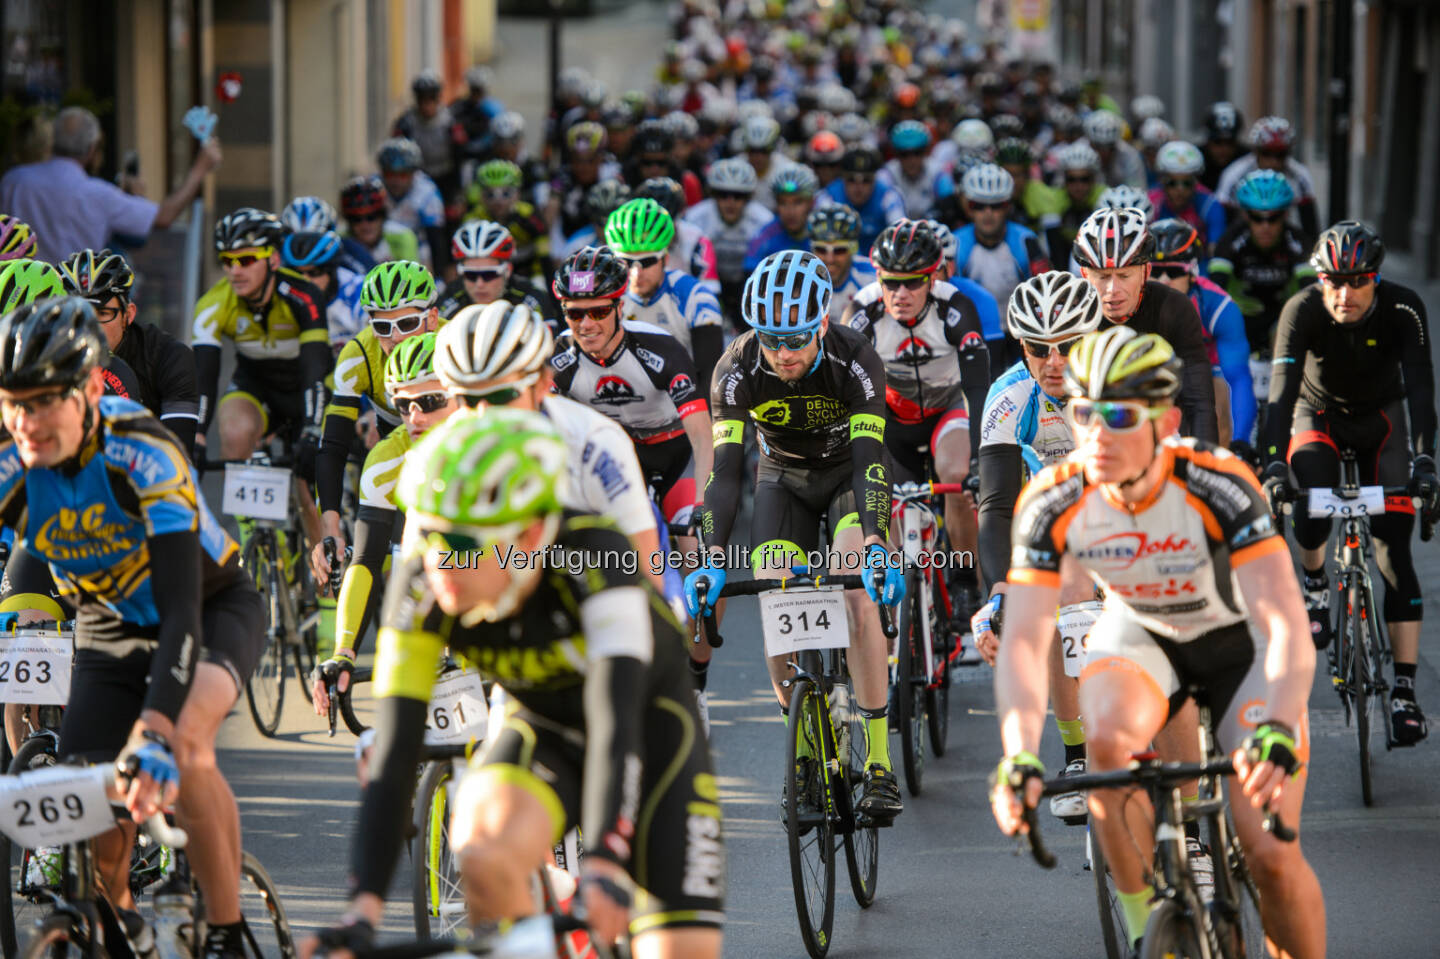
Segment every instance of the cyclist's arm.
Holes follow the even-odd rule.
[[[704,504],[695,508],[694,520],[707,548],[723,547],[729,542],[742,488],[745,455],[743,446],[749,390],[734,344],[722,356],[716,371],[711,391],[711,407],[714,411],[712,426],[712,463],[700,494]],[[701,474],[697,471],[696,478],[699,484]]]
[[[212,343],[200,340],[197,335],[192,347],[195,363],[199,408],[198,412],[197,435],[204,436],[207,430],[215,410],[222,351],[218,339]]]
[[[1261,634],[1270,637],[1264,668],[1267,685],[1265,713],[1261,719],[1278,721],[1298,730],[1303,719],[1315,672],[1315,648],[1310,636],[1309,621],[1296,579],[1290,553],[1282,545],[1244,564],[1244,575],[1236,577],[1251,621]]]
[[[863,365],[867,379],[863,383],[857,375],[848,379],[849,435],[851,445],[852,483],[857,511],[867,544],[873,541],[884,543],[888,536],[891,500],[891,487],[887,472],[884,446],[885,402],[882,386],[885,382],[884,368],[875,350],[867,345],[866,349],[856,354],[854,361]]]
[[[1243,317],[1234,301],[1226,301],[1220,309],[1212,330],[1221,372],[1229,388],[1233,439],[1248,441],[1257,416],[1257,403],[1249,363],[1249,347]]]
[[[687,307],[691,340],[691,349],[701,395],[708,397],[715,367],[724,351],[723,319],[718,300],[713,292],[696,282],[691,288]]]
[[[287,277],[280,280],[277,293],[284,295],[290,304],[299,330],[301,380],[305,394],[305,417],[308,424],[320,426],[325,407],[324,400],[324,381],[331,369],[332,356],[329,344],[326,312],[322,298],[315,287],[302,281]]]
[[[343,499],[345,466],[354,440],[356,423],[361,411],[363,394],[377,386],[371,382],[370,365],[358,336],[342,349],[335,365],[334,391],[324,411],[321,439],[316,457],[316,480],[321,511],[339,513]]]
[[[1286,460],[1295,403],[1299,397],[1308,345],[1299,298],[1291,298],[1283,307],[1277,325],[1273,351],[1270,385],[1261,453],[1267,463]]]
[[[1010,443],[993,443],[980,446],[979,454],[979,479],[978,542],[981,580],[987,594],[993,591],[995,585],[1005,579],[1010,563],[1012,515],[1022,486],[1023,460],[1020,446]]]
[[[381,581],[384,561],[389,555],[397,511],[362,504],[357,513],[353,559],[345,571],[337,603],[337,615],[332,649],[319,655],[321,659],[330,658],[336,649],[350,649],[358,654],[362,640],[378,606],[379,593],[374,586]]]
[[[962,387],[971,421],[972,450],[978,447],[978,415],[975,411],[983,411],[988,390],[991,382],[990,369],[990,354],[984,339],[979,335],[978,320],[975,336],[967,336],[958,350],[958,358],[962,379]]]
[[[158,379],[158,392],[160,396],[160,420],[176,437],[182,450],[193,458],[194,443],[198,422],[200,395],[197,383],[197,364],[192,350],[177,340],[167,339],[156,357],[157,363],[154,372]]]
[[[152,594],[159,620],[158,642],[152,657],[144,711],[161,714],[173,727],[188,694],[197,661],[199,648],[195,638],[202,636],[202,552],[198,532],[192,529],[147,536]],[[156,732],[168,735],[172,730],[159,727]]]
[[[1430,343],[1427,314],[1422,300],[1417,296],[1410,295],[1397,302],[1394,314],[1402,329],[1402,371],[1408,407],[1412,452],[1434,457],[1436,441],[1436,421],[1434,371],[1430,354]]]

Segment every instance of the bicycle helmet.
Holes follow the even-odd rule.
[[[742,317],[750,327],[759,331],[780,335],[799,333],[816,329],[828,314],[832,295],[832,282],[825,264],[813,253],[796,250],[786,250],[771,255],[762,260],[746,282],[742,298]]]
[[[861,221],[855,210],[845,204],[835,204],[830,206],[812,210],[807,218],[806,225],[808,237],[812,242],[831,243],[849,242],[857,243],[861,229]]]
[[[1125,122],[1116,114],[1108,110],[1100,109],[1091,112],[1085,116],[1082,124],[1085,136],[1092,146],[1097,147],[1113,146],[1121,139]]]
[[[1257,169],[1243,177],[1237,185],[1234,195],[1236,204],[1245,211],[1269,212],[1287,209],[1294,202],[1294,191],[1287,177],[1278,171]]]
[[[352,178],[342,189],[340,196],[341,213],[347,219],[354,219],[379,213],[383,215],[388,205],[388,198],[382,182],[376,174]]]
[[[830,128],[849,149],[866,145],[870,137],[871,127],[868,121],[862,116],[856,113],[846,113],[835,118]]]
[[[653,177],[643,181],[633,193],[631,198],[650,198],[660,204],[673,219],[678,218],[686,205],[684,188],[671,177]]]
[[[490,131],[494,140],[505,141],[515,140],[523,137],[525,126],[523,115],[513,110],[507,110],[496,116],[491,122]]]
[[[995,163],[1000,166],[1020,166],[1028,169],[1034,163],[1034,155],[1029,142],[1021,137],[1008,137],[997,142],[995,156]]]
[[[387,399],[393,406],[393,395],[396,390],[437,379],[436,370],[437,332],[428,332],[418,336],[412,336],[402,341],[391,350],[384,363],[383,384]]]
[[[61,297],[66,295],[61,274],[47,262],[29,259],[17,259],[0,264],[0,313],[8,312],[20,306],[51,297]]]
[[[411,307],[428,308],[435,303],[436,289],[433,277],[427,268],[417,262],[406,260],[396,260],[379,264],[366,275],[362,288],[360,303],[362,310],[368,314]]]
[[[774,196],[789,196],[812,197],[819,191],[818,178],[808,166],[792,162],[773,170],[767,179],[767,185]]]
[[[36,257],[38,246],[34,232],[28,224],[11,215],[0,213],[0,261]]]
[[[485,92],[493,85],[494,74],[492,69],[484,65],[475,65],[465,71],[465,79],[467,86],[471,92]]]
[[[524,305],[517,305],[501,300],[482,306],[471,305],[462,309],[440,330],[436,343],[435,370],[444,386],[453,392],[480,391],[506,375],[535,373],[546,366],[553,352],[553,338],[548,326],[539,313]]]
[[[512,161],[501,159],[491,159],[477,168],[474,175],[474,182],[483,190],[511,188],[519,188],[523,182],[523,174],[519,166]]]
[[[1157,334],[1140,334],[1128,326],[1117,325],[1084,336],[1070,353],[1065,374],[1065,386],[1068,396],[1098,400],[1127,400],[1160,401],[1173,399],[1179,393],[1181,364],[1169,343]]]
[[[513,237],[509,230],[500,224],[490,221],[476,220],[463,223],[452,236],[452,258],[457,261],[473,258],[490,258],[506,261],[512,260],[515,250]]]
[[[1163,117],[1166,111],[1165,103],[1158,97],[1147,93],[1134,98],[1131,103],[1131,114],[1138,124],[1151,119]]]
[[[811,165],[838,165],[843,157],[845,149],[844,141],[832,130],[820,130],[812,136],[807,144],[805,151],[805,159]]]
[[[903,109],[913,109],[919,107],[920,95],[921,91],[915,83],[905,82],[896,86],[891,93],[891,102],[896,106]]]
[[[324,232],[305,232],[292,234],[284,240],[281,250],[282,264],[292,269],[327,267],[337,264],[342,251],[342,244],[338,235],[333,230]]]
[[[1257,150],[1280,152],[1288,152],[1294,141],[1294,130],[1289,120],[1282,117],[1272,115],[1259,118],[1252,126],[1249,132],[1249,136],[1252,147]]]
[[[441,95],[442,85],[439,75],[433,70],[428,69],[422,71],[413,78],[411,89],[417,99],[430,98],[437,98]]]
[[[935,235],[940,244],[943,260],[955,260],[957,253],[957,240],[949,226],[936,219],[928,219],[923,221]]]
[[[1007,311],[1008,331],[1015,338],[1048,341],[1068,339],[1098,330],[1102,316],[1099,298],[1091,284],[1067,271],[1049,271],[1027,279],[1017,286],[1010,297]]]
[[[87,249],[76,253],[59,265],[58,270],[65,294],[84,297],[97,307],[102,305],[111,297],[119,298],[123,303],[128,302],[134,280],[133,270],[123,256],[106,249],[97,252]]]
[[[1062,103],[1056,103],[1051,106],[1047,113],[1047,119],[1056,132],[1068,136],[1078,136],[1084,128],[1079,116],[1072,108]]]
[[[1204,158],[1199,148],[1187,141],[1173,140],[1160,147],[1156,155],[1155,169],[1162,174],[1185,176],[1196,176],[1204,170]]]
[[[1377,234],[1364,224],[1355,220],[1343,220],[1321,232],[1309,262],[1317,272],[1344,275],[1349,275],[1378,272],[1386,251]]]
[[[665,115],[661,121],[667,131],[675,142],[683,142],[692,141],[698,137],[700,132],[699,124],[694,116],[681,110],[675,110]]]
[[[641,157],[647,154],[662,154],[668,159],[674,147],[674,137],[661,120],[646,120],[637,127],[631,149],[634,156]]]
[[[1114,209],[1102,206],[1090,214],[1081,224],[1073,245],[1073,255],[1080,266],[1095,269],[1116,269],[1149,263],[1156,243],[1146,227],[1146,217],[1141,211],[1129,207]]]
[[[109,352],[92,305],[83,297],[62,295],[12,307],[7,301],[4,315],[0,317],[0,388],[11,391],[50,386],[76,387],[80,385],[94,368],[102,364]]]
[[[1243,123],[1241,112],[1230,101],[1217,101],[1211,105],[1206,115],[1205,126],[1208,140],[1229,141],[1235,139]]]
[[[606,131],[600,124],[590,121],[582,121],[572,125],[565,135],[567,150],[571,156],[599,153],[604,147],[606,142]]]
[[[557,299],[616,299],[624,294],[628,286],[628,269],[609,247],[601,245],[584,247],[573,254],[556,270],[552,283],[552,292]]]
[[[1056,155],[1057,167],[1063,171],[1074,170],[1082,170],[1097,171],[1099,167],[1099,158],[1097,153],[1088,145],[1082,142],[1075,142],[1066,145],[1059,150]]]
[[[707,185],[712,192],[723,192],[747,194],[753,194],[757,187],[758,179],[754,169],[743,157],[733,157],[714,162],[707,173]]]
[[[301,196],[294,199],[284,208],[280,215],[280,219],[285,228],[294,233],[307,232],[321,233],[336,229],[338,221],[335,209],[327,202],[316,196]]]
[[[744,151],[767,152],[774,150],[780,134],[780,125],[773,117],[766,115],[755,115],[746,119],[740,128],[741,134],[740,139]]]
[[[903,152],[924,150],[930,146],[932,139],[929,129],[921,122],[916,120],[907,120],[896,124],[891,130],[889,137],[891,145],[895,150]]]
[[[585,207],[586,215],[590,222],[596,225],[597,231],[603,231],[604,224],[612,213],[632,197],[631,189],[624,181],[611,179],[598,181],[586,192]]]
[[[965,172],[961,182],[961,192],[968,201],[983,203],[995,203],[1008,202],[1012,197],[1015,186],[1013,176],[1003,168],[992,163],[986,163],[974,167]]]
[[[223,217],[217,222],[214,231],[214,245],[216,252],[231,252],[244,249],[277,248],[285,230],[279,219],[272,214],[249,207],[243,207]]]
[[[1155,241],[1153,262],[1183,264],[1192,267],[1192,273],[1197,269],[1204,245],[1196,228],[1184,220],[1177,218],[1166,218],[1151,224],[1149,230]]]
[[[480,413],[461,411],[430,430],[408,453],[395,490],[396,502],[411,515],[422,515],[456,525],[482,528],[515,527],[561,510],[556,489],[566,470],[567,454],[562,438],[544,415],[528,410],[497,408]]]
[[[962,150],[977,152],[986,152],[993,148],[995,140],[993,132],[988,124],[981,120],[972,118],[960,121],[951,136],[952,141]]]
[[[998,114],[991,118],[989,122],[991,130],[997,141],[1002,139],[1023,136],[1024,130],[1024,121],[1015,114]]]
[[[422,155],[419,145],[409,138],[393,137],[382,142],[377,152],[377,164],[382,171],[388,173],[404,173],[416,171],[422,164]]]
[[[930,275],[938,269],[943,259],[943,250],[939,239],[924,220],[902,219],[886,227],[879,235],[870,252],[870,257],[877,270],[892,274],[909,275]]]
[[[1097,199],[1096,209],[1122,209],[1126,208],[1138,210],[1143,216],[1147,222],[1153,214],[1153,206],[1146,191],[1124,184],[1105,189]]]
[[[674,239],[675,231],[672,217],[659,203],[649,198],[631,199],[614,212],[608,220],[604,231],[607,245],[620,254],[645,253],[658,253],[667,250]]]

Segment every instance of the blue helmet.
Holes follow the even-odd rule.
[[[1255,170],[1242,178],[1235,192],[1236,203],[1243,209],[1248,211],[1267,212],[1287,209],[1294,201],[1294,192],[1287,178],[1282,174],[1273,170]]]
[[[292,232],[323,232],[336,229],[337,223],[337,216],[333,207],[323,199],[313,196],[300,196],[292,200],[284,209],[280,215],[281,223]]]
[[[828,314],[832,293],[832,280],[823,262],[813,253],[797,250],[787,250],[765,257],[747,280],[742,301],[742,316],[751,327],[759,331],[781,335],[805,332],[815,329]]]
[[[328,267],[337,261],[341,253],[342,245],[339,237],[334,231],[293,233],[284,240],[281,251],[283,265],[292,269]]]
[[[907,120],[896,124],[891,130],[889,139],[892,145],[898,152],[922,150],[929,146],[931,142],[931,136],[929,131],[922,122],[911,120]]]

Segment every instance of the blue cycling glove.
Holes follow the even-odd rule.
[[[180,776],[175,759],[169,748],[159,742],[149,741],[132,750],[122,754],[117,761],[117,766],[128,775],[144,773],[162,787],[172,782],[179,786]]]
[[[905,596],[905,584],[902,570],[891,563],[891,554],[887,548],[879,544],[872,544],[867,548],[865,556],[865,589],[871,600],[878,604],[893,606],[899,603]],[[877,593],[871,570],[884,569],[884,578],[882,586]]]
[[[689,615],[693,617],[700,615],[700,602],[697,586],[702,581],[706,583],[706,604],[707,612],[712,612],[726,583],[726,573],[722,567],[704,566],[688,574],[684,581],[684,604]]]

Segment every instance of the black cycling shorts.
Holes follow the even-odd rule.
[[[639,888],[630,928],[632,936],[655,929],[695,926],[719,927],[723,919],[725,868],[717,787],[694,698],[686,694],[677,699],[655,695],[643,716],[642,762],[644,771],[629,873]],[[509,780],[537,797],[548,809],[562,808],[565,820],[555,838],[579,823],[585,751],[584,735],[521,708],[511,713],[480,759],[480,767],[514,767],[525,772]]]
[[[841,529],[860,524],[853,486],[853,470],[849,460],[823,469],[784,465],[762,455],[757,470],[752,519],[752,568],[759,567],[761,552],[779,545],[786,549],[797,549],[807,556],[820,547],[820,518],[826,518],[832,543]],[[841,569],[841,573],[857,573],[855,569]]]
[[[905,423],[895,416],[893,410],[887,407],[884,444],[893,471],[891,483],[925,482],[934,477],[934,451],[942,436],[954,430],[969,430],[969,419],[966,409],[962,405],[929,416],[917,423]],[[972,453],[978,448],[972,441]]]
[[[688,435],[683,434],[655,443],[635,442],[635,448],[638,461],[654,499],[660,506],[666,522],[682,525],[689,524],[690,514],[697,497],[693,461],[693,451]]]
[[[265,419],[264,431],[267,435],[273,433],[290,440],[298,435],[306,420],[305,414],[304,391],[292,383],[280,381],[245,368],[244,364],[237,364],[222,400],[236,393],[245,394],[262,412]]]

